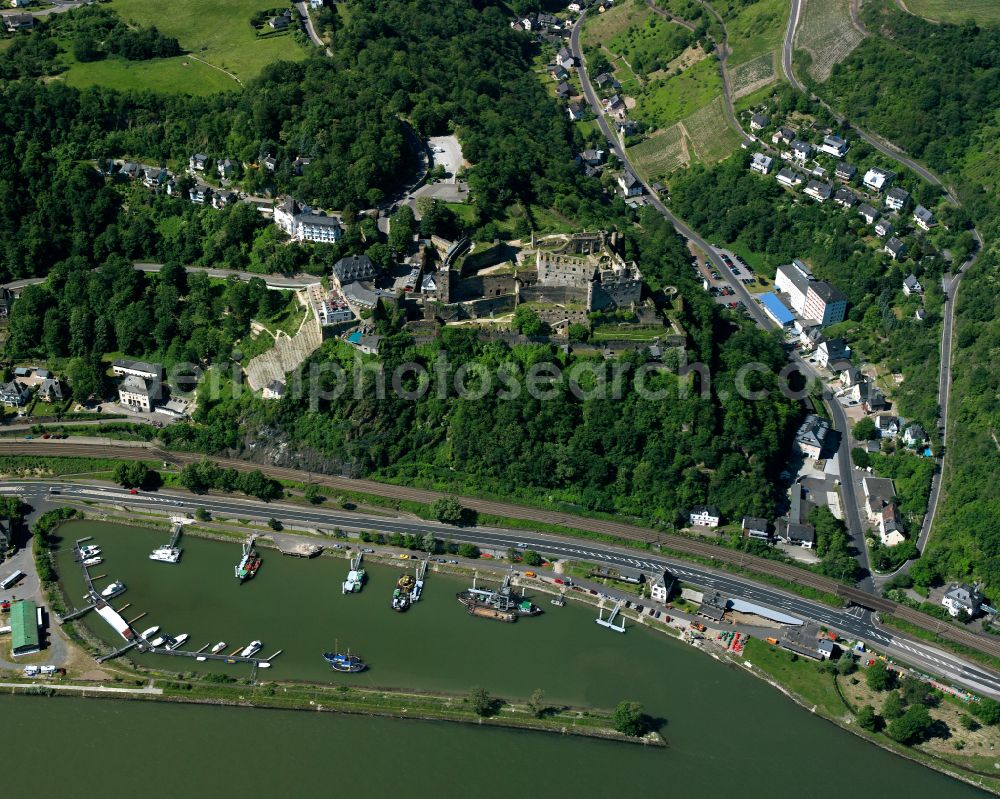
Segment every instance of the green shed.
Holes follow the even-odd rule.
[[[37,607],[35,602],[30,600],[23,600],[14,604],[11,609],[12,655],[19,655],[30,654],[40,651],[40,642],[37,615]]]

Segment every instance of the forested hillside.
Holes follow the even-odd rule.
[[[973,219],[985,242],[984,252],[961,284],[958,308],[948,462],[942,503],[929,550],[911,574],[924,585],[953,577],[982,579],[995,591],[1000,588],[1000,396],[1000,370],[996,365],[1000,346],[1000,209],[998,188],[1000,140],[1000,30],[964,25],[933,24],[904,13],[891,3],[881,2],[864,4],[864,23],[879,35],[868,37],[816,92],[862,125],[892,140],[942,174],[946,182],[956,186],[965,212]]]

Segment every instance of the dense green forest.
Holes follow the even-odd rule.
[[[941,173],[946,182],[957,187],[966,217],[973,219],[985,242],[983,253],[963,281],[959,296],[948,457],[942,502],[928,550],[910,574],[922,586],[956,578],[983,580],[993,592],[1000,588],[1000,483],[1000,371],[996,367],[1000,341],[1000,255],[997,250],[1000,230],[997,184],[998,113],[1000,109],[1000,29],[964,25],[932,24],[902,12],[889,2],[864,5],[864,21],[877,35],[869,36],[833,73],[827,83],[815,88],[818,93],[863,125],[891,139]]]
[[[627,379],[621,399],[578,397],[565,377],[553,382],[549,399],[536,399],[525,390],[515,397],[503,397],[495,389],[482,398],[437,397],[434,391],[415,402],[388,392],[384,400],[376,398],[371,372],[353,373],[354,351],[339,342],[327,342],[302,369],[307,384],[312,363],[340,362],[348,375],[345,391],[333,402],[291,392],[279,403],[267,403],[248,395],[215,397],[203,393],[194,423],[165,430],[170,446],[239,454],[260,446],[253,439],[292,444],[304,464],[322,462],[323,468],[403,482],[432,485],[460,492],[492,494],[538,501],[546,497],[590,510],[624,513],[669,524],[679,523],[692,504],[713,501],[729,519],[750,513],[772,516],[775,506],[775,477],[782,468],[790,431],[801,410],[775,391],[774,375],[753,377],[772,394],[762,401],[743,400],[733,388],[736,371],[749,360],[764,363],[776,374],[785,360],[779,341],[749,326],[726,320],[692,282],[688,254],[670,226],[652,210],[642,217],[643,231],[629,231],[626,246],[648,272],[692,295],[684,321],[693,342],[689,357],[711,367],[712,390],[704,397],[693,387],[686,398],[678,398],[676,370],[654,370],[651,385],[668,391],[668,399],[644,398]],[[434,375],[440,362],[451,386],[456,371],[471,364],[495,376],[501,370],[520,380],[535,363],[552,363],[567,371],[577,360],[548,345],[508,346],[501,342],[483,342],[473,330],[445,328],[436,346],[417,347],[402,326],[402,314],[385,308],[376,318],[379,332],[386,336],[379,357],[388,376],[403,363],[419,363]],[[625,359],[634,371],[646,361],[646,355],[636,353]]]

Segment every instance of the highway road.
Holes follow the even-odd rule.
[[[137,511],[189,514],[201,506],[217,517],[265,519],[276,518],[285,525],[331,533],[335,527],[355,531],[368,530],[389,534],[396,532],[422,536],[429,532],[440,538],[473,543],[483,549],[531,548],[553,557],[570,558],[655,572],[666,569],[692,585],[766,606],[861,640],[924,672],[939,675],[975,691],[1000,697],[1000,676],[983,667],[916,640],[912,640],[881,627],[870,612],[860,607],[837,609],[766,586],[732,574],[638,550],[529,531],[514,531],[483,527],[458,528],[415,518],[399,518],[278,503],[266,503],[251,499],[213,495],[196,496],[186,492],[165,490],[134,495],[124,489],[98,484],[23,482],[7,482],[0,486],[0,495],[18,494],[27,502],[81,502],[109,504]]]
[[[845,412],[838,402],[832,400],[827,403],[835,427],[843,436],[837,455],[842,485],[842,496],[848,530],[852,537],[860,566],[866,575],[860,585],[865,591],[874,589],[857,499],[853,475],[853,465],[850,460],[850,427]],[[777,326],[764,312],[753,296],[726,264],[718,251],[681,220],[672,214],[655,193],[644,183],[649,203],[669,221],[678,233],[691,241],[702,250],[742,302],[753,319],[765,330],[772,330]],[[626,167],[639,177],[604,115],[587,71],[580,42],[580,35],[585,17],[585,11],[578,20],[571,34],[571,50],[578,64],[578,72],[585,98],[597,117],[598,124],[615,153]],[[805,375],[815,378],[817,373],[805,362],[798,358],[794,360]]]

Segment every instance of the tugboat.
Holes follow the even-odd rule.
[[[332,670],[343,673],[355,673],[360,672],[366,669],[366,665],[360,658],[349,653],[345,654],[337,652],[325,652],[322,657],[330,664]]]
[[[122,581],[118,580],[105,587],[100,593],[102,598],[107,599],[112,599],[120,595],[126,590],[126,586]]]
[[[255,575],[261,564],[261,559],[254,547],[255,536],[251,536],[248,542],[243,545],[243,552],[242,557],[239,563],[235,568],[235,575],[241,584]]]
[[[414,578],[407,574],[403,574],[399,579],[393,593],[392,600],[392,609],[398,612],[402,612],[408,609],[411,603],[411,593],[415,584]]]
[[[514,623],[520,616],[536,616],[542,613],[541,609],[521,595],[514,592],[511,585],[511,574],[507,574],[499,589],[487,589],[477,588],[475,584],[470,588],[456,594],[458,601],[467,608],[469,615]]]

